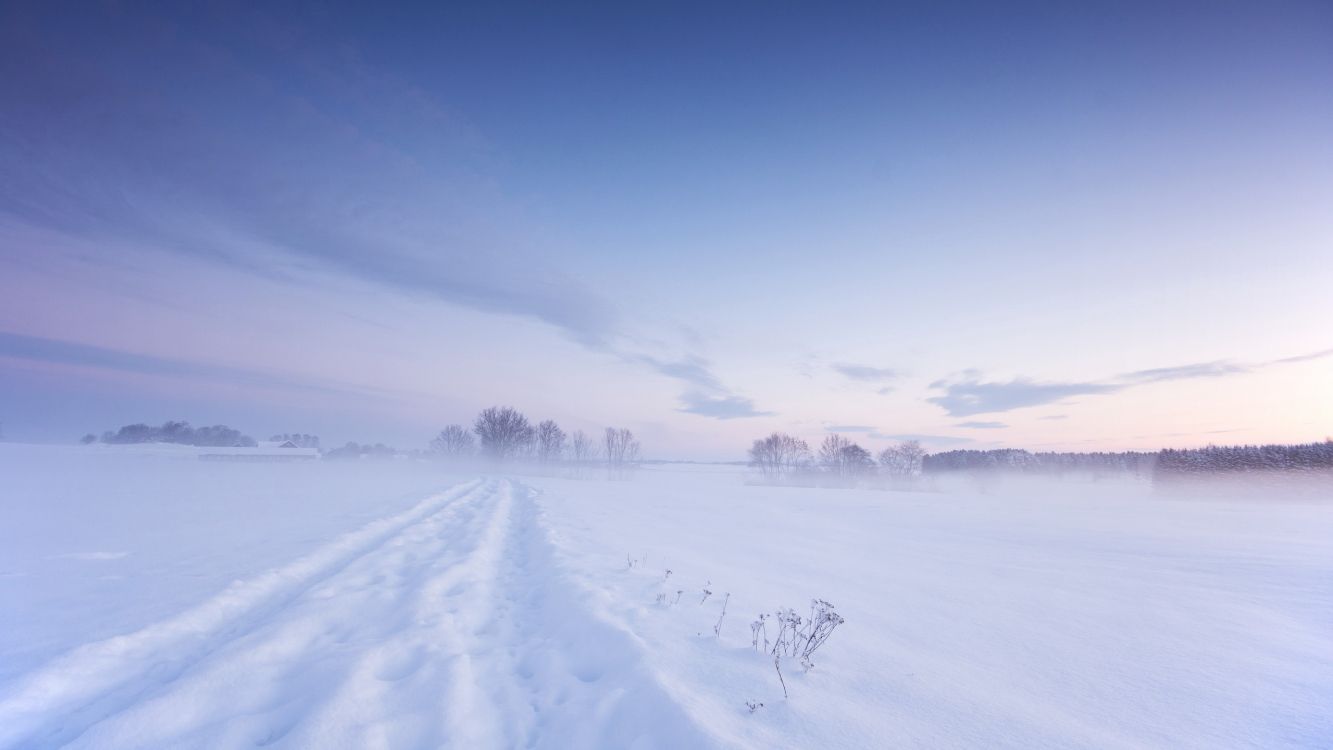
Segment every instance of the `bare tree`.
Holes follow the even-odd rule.
[[[766,479],[776,479],[796,473],[810,463],[810,453],[808,445],[804,440],[782,433],[775,432],[766,438],[754,441],[749,453],[751,466],[758,469]]]
[[[498,460],[506,460],[523,455],[533,441],[533,429],[525,416],[511,407],[490,407],[481,412],[476,419],[473,429],[480,441],[482,451],[486,456]]]
[[[611,428],[607,427],[605,433],[605,448],[608,467],[613,474],[624,475],[637,463],[640,449],[640,443],[634,439],[633,433],[627,428]]]
[[[570,438],[570,452],[575,475],[580,477],[586,466],[596,461],[599,455],[599,449],[594,440],[581,430],[576,430]]]
[[[452,459],[464,458],[471,456],[475,453],[475,441],[472,434],[462,425],[455,424],[445,427],[430,443],[431,452],[441,457]]]
[[[843,450],[843,463],[845,475],[850,478],[873,473],[875,468],[875,462],[871,452],[854,443]]]
[[[548,419],[540,423],[536,429],[536,447],[537,459],[544,463],[559,461],[563,456],[565,447],[566,435],[553,420]]]
[[[918,441],[912,440],[884,449],[879,455],[879,463],[887,475],[895,480],[906,481],[917,479],[921,475],[925,452]]]
[[[819,464],[828,473],[839,475],[843,474],[844,451],[852,444],[848,439],[836,434],[826,436],[820,447],[819,456]]]
[[[825,438],[820,448],[819,461],[825,471],[843,479],[850,479],[872,472],[875,465],[870,453],[860,446],[835,433]]]
[[[577,430],[572,435],[570,441],[570,450],[572,459],[576,462],[580,463],[590,461],[596,459],[598,448],[591,438],[581,430]]]

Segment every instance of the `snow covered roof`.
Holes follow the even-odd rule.
[[[277,460],[296,460],[319,459],[319,452],[313,448],[284,447],[281,443],[270,443],[261,443],[255,447],[212,447],[199,449],[199,458],[203,460],[250,460],[254,461]]]
[[[284,440],[282,441],[258,441],[257,446],[261,449],[299,449],[299,446],[290,440]]]

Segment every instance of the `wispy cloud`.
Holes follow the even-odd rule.
[[[1133,371],[1099,381],[1079,382],[1041,382],[1023,377],[1001,382],[985,382],[980,372],[974,369],[965,371],[954,379],[937,380],[929,386],[944,393],[925,399],[944,409],[949,416],[959,417],[1002,412],[1060,402],[1071,397],[1087,395],[1105,395],[1148,384],[1177,380],[1224,377],[1255,372],[1273,366],[1305,362],[1333,356],[1333,348],[1308,354],[1249,364],[1223,360]]]
[[[1009,426],[1004,423],[996,421],[966,421],[957,424],[958,427],[977,429],[1003,429]]]
[[[896,369],[877,367],[862,364],[848,363],[834,363],[830,367],[835,371],[852,380],[871,382],[883,382],[897,380],[902,375]]]
[[[1333,357],[1333,348],[1331,348],[1308,354],[1285,358],[1272,361],[1270,364],[1290,364],[1316,360],[1329,357]]]
[[[975,378],[966,378],[958,381],[936,381],[931,387],[945,391],[942,395],[931,397],[926,400],[943,408],[949,416],[962,417],[995,412],[1000,412],[1052,403],[1074,396],[1113,393],[1125,386],[1101,383],[1043,383],[1021,378],[1005,382],[983,382]]]
[[[871,433],[876,431],[876,427],[864,425],[830,425],[825,428],[827,432],[836,433]]]
[[[930,445],[941,446],[959,445],[976,442],[973,438],[914,433],[885,433],[875,432],[870,434],[870,438],[899,441],[916,441]]]
[[[663,375],[686,383],[696,387],[713,391],[725,390],[711,370],[709,361],[696,355],[688,355],[678,360],[664,360],[649,355],[635,354],[626,354],[622,356],[628,361],[642,364]]]
[[[823,428],[829,433],[844,434],[858,434],[874,440],[909,441],[913,440],[932,445],[939,446],[959,445],[974,442],[972,438],[914,433],[886,433],[872,425],[827,425]]]
[[[679,411],[722,420],[766,416],[772,416],[775,412],[759,411],[750,399],[734,395],[722,396],[713,396],[695,391],[687,391],[679,397],[682,405]]]
[[[1218,361],[1143,370],[1122,374],[1117,379],[1123,383],[1149,383],[1173,380],[1224,376],[1249,372],[1253,371],[1253,367],[1222,360]]]
[[[0,138],[0,215],[86,244],[113,242],[125,252],[92,257],[92,263],[116,263],[124,253],[177,255],[221,265],[283,284],[315,286],[334,278],[350,279],[480,312],[535,320],[594,352],[620,358],[687,385],[686,411],[721,418],[768,414],[722,384],[701,356],[666,358],[635,353],[618,305],[549,258],[546,238],[529,227],[494,175],[495,157],[485,137],[430,94],[345,49],[327,47],[271,18],[242,26],[233,37],[187,29],[166,35],[132,14],[116,19],[140,45],[71,46],[69,56],[34,55],[41,61],[17,87],[3,89],[15,119],[43,136],[20,149]],[[195,98],[157,96],[165,76],[160,59],[207,61],[192,83],[227,105],[199,112]],[[281,71],[257,63],[246,46],[275,43],[271,32],[298,62]],[[52,117],[51,92],[79,91]],[[677,327],[691,347],[703,340],[697,330]],[[35,32],[60,35],[62,27]],[[86,125],[98,121],[95,139]]]
[[[136,375],[160,376],[183,380],[202,381],[294,391],[315,392],[340,395],[386,396],[393,395],[381,390],[315,380],[310,380],[256,370],[142,354],[71,342],[0,331],[0,357],[52,364],[92,368]]]
[[[614,305],[545,259],[541,239],[516,218],[518,210],[487,175],[493,160],[484,138],[435,99],[405,80],[299,31],[300,23],[255,12],[247,25],[225,17],[163,25],[131,12],[101,19],[137,45],[66,44],[67,24],[36,25],[22,41],[35,47],[25,79],[3,89],[14,127],[42,134],[20,148],[0,140],[0,168],[8,177],[0,187],[0,211],[32,225],[95,240],[114,240],[227,265],[273,279],[309,284],[320,272],[337,274],[475,310],[539,320],[581,344],[600,349],[613,343],[620,320]],[[213,106],[200,109],[197,98],[160,94],[181,82],[159,63],[166,58],[189,66],[191,86],[209,90]],[[249,51],[275,42],[264,36],[275,28],[294,64],[276,69]],[[231,26],[232,35],[205,32],[195,24]],[[58,45],[66,54],[43,53],[42,44]]]
[[[701,356],[691,354],[675,360],[665,359],[643,354],[617,353],[625,361],[645,366],[660,374],[684,383],[688,388],[679,397],[682,407],[678,411],[719,419],[730,419],[773,415],[774,412],[758,410],[751,399],[739,395],[726,388],[712,371],[710,362]]]

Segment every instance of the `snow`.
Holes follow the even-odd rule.
[[[904,492],[754,486],[738,467],[650,466],[628,482],[450,472],[411,462],[213,463],[176,451],[0,445],[5,491],[0,520],[0,748],[63,747],[787,747],[1326,747],[1333,743],[1333,503],[1165,498],[1130,482],[1009,482]],[[804,610],[813,596],[832,601],[847,621],[815,656],[813,671],[784,660],[785,701],[771,660],[750,648],[750,621],[783,605]],[[719,638],[712,632],[729,592]]]
[[[0,444],[0,668],[0,685],[77,645],[133,631],[190,608],[237,580],[252,578],[317,549],[338,534],[411,507],[425,497],[469,477],[451,476],[434,467],[365,462],[227,463],[199,462],[199,448],[172,445],[60,447]]]

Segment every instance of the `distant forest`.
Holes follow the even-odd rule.
[[[1155,470],[1159,474],[1193,475],[1198,474],[1273,472],[1333,472],[1333,438],[1323,442],[1298,445],[1217,446],[1188,450],[1164,450],[1157,454]]]
[[[1318,443],[1283,445],[1210,446],[1194,449],[1165,449],[1156,452],[1082,453],[1029,452],[1024,450],[1005,449],[984,451],[962,450],[929,455],[924,458],[923,469],[927,474],[954,471],[1005,470],[1029,473],[1056,474],[1071,472],[1111,473],[1118,472],[1157,477],[1256,472],[1306,472],[1333,471],[1333,439]]]
[[[915,440],[885,449],[876,456],[841,436],[829,435],[816,453],[803,440],[783,433],[776,433],[755,442],[750,451],[750,465],[769,478],[828,475],[850,480],[877,475],[898,480],[957,472],[1011,472],[1051,475],[1071,473],[1125,474],[1163,479],[1177,477],[1266,472],[1333,472],[1333,437],[1323,442],[1293,445],[1215,446],[1193,449],[1166,449],[1154,452],[1030,452],[1022,449],[958,450],[927,454]],[[467,458],[479,455],[493,458],[578,464],[603,462],[613,466],[635,465],[639,460],[639,445],[630,430],[608,428],[602,442],[578,431],[569,436],[549,419],[533,426],[522,414],[508,407],[492,407],[479,414],[472,429],[452,424],[431,441],[427,451],[416,454],[436,458]],[[97,436],[89,432],[80,442],[116,444],[169,443],[205,447],[256,447],[256,440],[224,424],[194,428],[186,421],[168,421],[161,425],[133,424]],[[399,452],[388,446],[351,444],[323,452],[326,458],[392,457]],[[274,442],[290,441],[299,447],[320,448],[318,436],[301,433],[273,435]]]
[[[1031,452],[1019,449],[998,449],[994,450],[956,450],[928,455],[923,460],[924,473],[942,473],[956,471],[1006,470],[1030,473],[1056,474],[1075,472],[1143,474],[1152,471],[1158,452],[1095,452],[1085,453],[1063,452]]]
[[[604,466],[617,476],[626,475],[639,464],[641,445],[630,429],[608,427],[599,435],[576,430],[569,434],[552,419],[534,422],[512,407],[496,406],[481,411],[470,428],[461,424],[448,425],[422,450],[403,452],[381,443],[365,444],[350,442],[338,448],[322,449],[319,436],[303,433],[284,433],[271,436],[270,441],[276,443],[290,442],[298,448],[320,450],[322,457],[331,460],[385,459],[404,456],[458,462],[480,459],[491,461],[567,467],[576,473],[593,465]],[[259,444],[251,437],[224,425],[196,428],[184,421],[170,421],[158,426],[136,423],[97,435],[90,433],[81,438],[81,443],[132,444],[163,443],[208,447],[255,447]]]
[[[1333,438],[1324,442],[1298,445],[1234,446],[1148,452],[1032,452],[1020,449],[958,450],[927,454],[915,440],[884,448],[877,456],[841,435],[827,435],[816,452],[801,438],[777,432],[755,441],[749,451],[749,465],[771,482],[810,481],[853,485],[884,480],[909,484],[924,475],[945,475],[951,473],[1019,473],[1037,475],[1089,474],[1096,475],[1125,475],[1163,479],[1182,476],[1248,472],[1333,472]]]
[[[186,421],[169,421],[159,426],[152,426],[142,423],[123,426],[116,431],[106,431],[101,435],[100,442],[114,444],[166,443],[211,447],[254,447],[258,443],[252,438],[224,425],[194,428]],[[96,435],[89,433],[80,441],[86,445],[100,440]]]
[[[1090,473],[1125,473],[1162,479],[1252,473],[1302,473],[1333,472],[1333,439],[1318,443],[1283,445],[1210,446],[1196,449],[1165,449],[1155,452],[1085,453],[1031,453],[1023,450],[953,451],[925,456],[922,469],[927,473],[944,473],[952,471],[1004,470],[1035,474]]]

